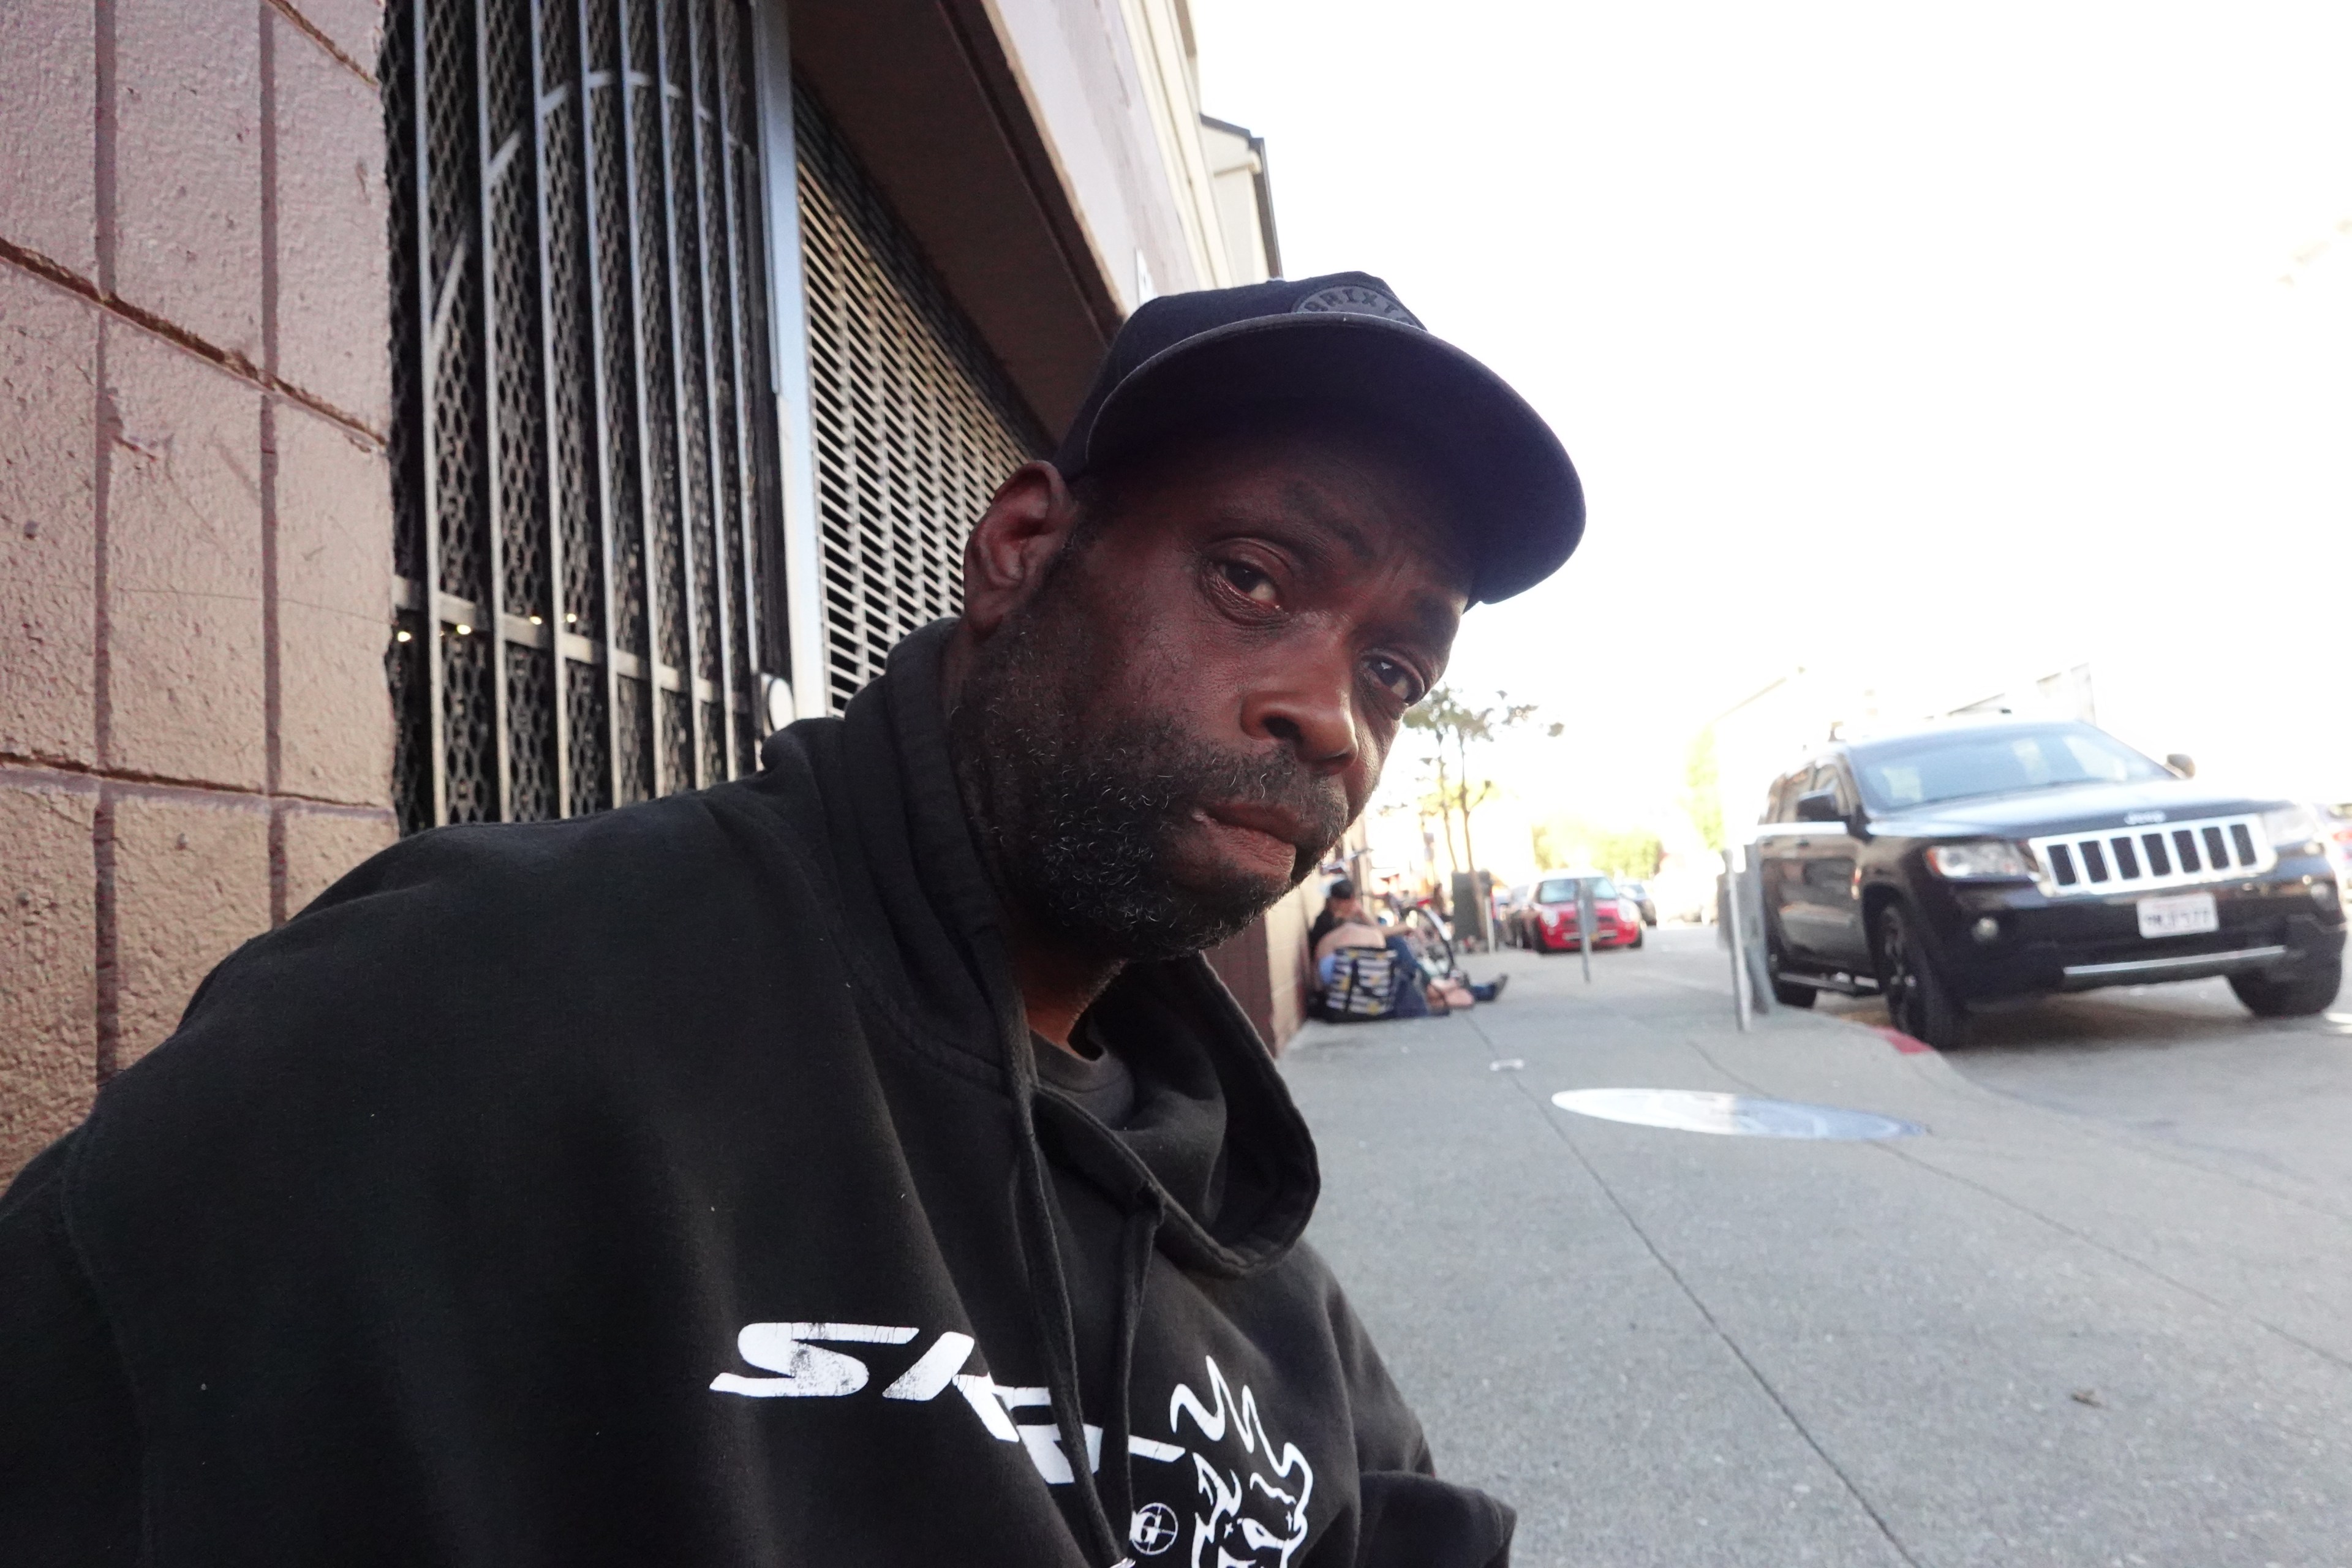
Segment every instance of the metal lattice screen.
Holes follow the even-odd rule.
[[[821,551],[826,692],[835,712],[881,669],[887,652],[908,631],[961,608],[961,554],[967,533],[1003,479],[1045,445],[998,366],[807,92],[794,95],[802,254],[805,280],[812,430]]]
[[[404,832],[452,821],[551,819],[706,784],[753,770],[764,729],[763,673],[785,668],[771,608],[781,557],[751,18],[744,0],[392,0],[383,63],[393,193],[396,625],[388,663],[398,720],[395,795]]]

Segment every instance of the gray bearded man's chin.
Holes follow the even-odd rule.
[[[1242,755],[1197,742],[1167,718],[1104,726],[1080,724],[1071,705],[1042,703],[1039,686],[1010,680],[1022,663],[1009,647],[977,668],[949,720],[951,751],[965,806],[1000,889],[1039,927],[1108,959],[1152,961],[1199,952],[1235,936],[1310,875],[1345,828],[1346,801],[1330,779],[1317,779],[1286,749]],[[1279,804],[1322,843],[1297,847],[1288,878],[1188,888],[1172,877],[1176,839],[1205,802]]]

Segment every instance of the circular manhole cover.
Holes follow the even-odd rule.
[[[1560,1091],[1551,1100],[1561,1109],[1594,1118],[1632,1124],[1715,1134],[1843,1141],[1882,1139],[1919,1134],[1926,1130],[1920,1124],[1872,1112],[1714,1091],[1616,1088]]]

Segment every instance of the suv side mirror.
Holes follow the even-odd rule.
[[[1834,790],[1823,790],[1800,795],[1795,803],[1796,819],[1802,822],[1842,823],[1844,819]]]
[[[2194,778],[2196,772],[2196,765],[2192,757],[2186,753],[2169,753],[2165,760],[2167,766],[2181,778]]]

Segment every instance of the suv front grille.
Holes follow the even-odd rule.
[[[2114,894],[2189,885],[2269,871],[2276,862],[2257,815],[2244,815],[2032,838],[2027,842],[2039,865],[2043,892],[2053,897]]]

